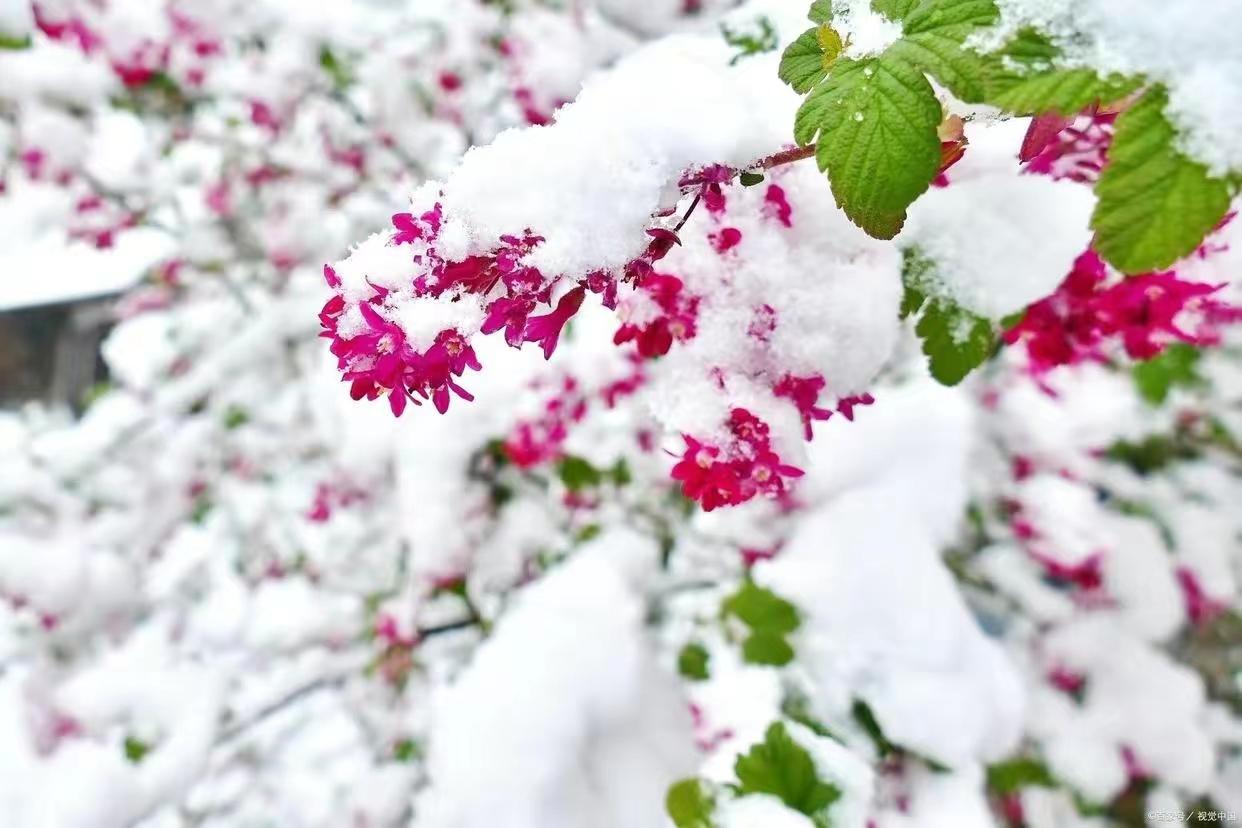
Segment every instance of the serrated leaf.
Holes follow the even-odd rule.
[[[1158,405],[1164,402],[1173,386],[1193,386],[1203,382],[1196,369],[1200,356],[1200,351],[1191,345],[1184,343],[1173,343],[1158,355],[1145,361],[1136,363],[1132,369],[1132,374],[1139,392],[1145,400],[1154,405]]]
[[[926,294],[921,290],[907,284],[904,290],[898,318],[904,319],[916,313],[921,309],[927,298]]]
[[[1097,204],[1090,224],[1096,235],[1096,248],[1108,262],[1129,275],[1165,268],[1194,250],[1209,231],[1219,223],[1230,205],[1230,185],[1224,180],[1210,176],[1207,167],[1185,156],[1176,147],[1176,131],[1164,114],[1168,93],[1157,85],[1117,119],[1114,138],[1109,153],[1109,161],[1096,186]]]
[[[788,46],[782,55],[778,72],[779,78],[800,94],[804,94],[825,78],[827,70],[825,61],[826,53],[821,45],[817,28],[812,28],[803,33]]]
[[[892,44],[886,54],[901,58],[931,74],[963,102],[976,103],[984,100],[987,88],[984,81],[989,61],[982,55],[963,46],[963,40],[973,29],[960,26],[958,31],[947,31],[935,30],[908,35]]]
[[[678,671],[685,678],[696,681],[707,680],[710,676],[710,654],[702,644],[695,642],[691,642],[682,647],[678,656]]]
[[[987,320],[942,299],[937,299],[926,305],[916,325],[915,332],[923,342],[923,352],[927,355],[932,376],[940,383],[949,386],[956,385],[991,355],[996,343],[996,337],[992,324]]]
[[[954,30],[959,27],[978,28],[992,25],[999,19],[999,11],[994,0],[917,0],[902,17],[903,33],[907,36],[921,32]]]
[[[785,805],[810,817],[820,815],[841,796],[840,790],[834,785],[822,781],[810,754],[789,735],[783,723],[775,722],[766,730],[764,741],[751,747],[747,753],[737,758],[734,769],[741,794],[767,794],[778,797]]]
[[[1050,70],[1023,77],[1011,76],[1007,80],[999,82],[993,80],[989,103],[1012,113],[1023,115],[1051,112],[1063,115],[1074,115],[1093,103],[1119,101],[1139,87],[1142,79],[1113,75],[1101,77],[1092,70],[1084,68]]]
[[[692,778],[682,780],[672,785],[666,794],[665,807],[676,828],[711,828],[711,820],[714,804],[709,792],[700,780]]]
[[[941,119],[941,107],[926,76],[903,60],[885,55],[862,60],[838,59],[827,79],[814,89],[795,116],[795,139],[805,145],[819,135],[816,158],[821,169],[827,172],[837,203],[854,223],[876,238],[891,239],[902,228],[908,206],[928,188],[940,164],[940,144],[936,129]]]
[[[909,14],[910,10],[918,4],[918,0],[872,0],[871,7],[874,12],[893,22],[900,22]]]

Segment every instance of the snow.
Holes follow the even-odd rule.
[[[83,242],[66,244],[63,240],[47,236],[22,246],[6,247],[0,254],[0,311],[13,310],[114,295],[137,284],[150,268],[166,256],[171,247],[169,239],[161,232],[150,230],[135,230],[119,235],[114,249],[99,250]],[[7,218],[0,214],[0,225]]]
[[[666,787],[693,770],[688,718],[671,677],[662,675],[641,629],[643,609],[632,582],[633,573],[654,565],[655,546],[627,532],[620,531],[603,535],[526,593],[479,649],[468,669],[438,701],[432,716],[432,747],[428,762],[432,786],[417,807],[424,820],[444,828],[482,828],[494,825],[499,813],[510,828],[570,828],[588,823],[606,828],[639,828],[660,823]],[[504,686],[504,702],[496,705],[496,688]]]
[[[1069,272],[1076,257],[1086,249],[1091,239],[1089,223],[1095,200],[1089,189],[1079,183],[1023,173],[1016,158],[1021,136],[1014,135],[1019,122],[1003,122],[996,126],[972,123],[967,126],[968,147],[962,162],[949,170],[950,187],[932,188],[911,206],[906,224],[896,242],[904,249],[915,250],[931,260],[935,265],[926,279],[926,288],[986,318],[1000,319],[1051,293]]]
[[[1184,149],[1218,176],[1242,169],[1242,86],[1236,82],[1242,75],[1242,57],[1235,46],[1241,30],[1232,0],[1202,0],[1198,2],[1171,4],[1156,0],[999,0],[1002,16],[1001,30],[1010,32],[1030,23],[1053,35],[1069,65],[1086,65],[1101,71],[1143,75],[1151,81],[1164,84],[1169,90],[1168,114],[1182,131],[1181,139]]]
[[[846,711],[856,697],[869,703],[888,738],[951,766],[1000,758],[1017,744],[1023,704],[1018,677],[999,646],[982,634],[939,558],[937,544],[965,508],[964,460],[970,425],[968,409],[953,393],[926,382],[904,390],[884,390],[884,405],[847,432],[829,432],[813,445],[811,475],[821,466],[829,471],[822,485],[830,491],[848,482],[850,488],[810,512],[777,559],[756,568],[761,581],[797,604],[804,614],[798,645],[824,694],[820,703],[828,710]]]

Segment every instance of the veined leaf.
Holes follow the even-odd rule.
[[[1151,88],[1139,101],[1118,118],[1108,162],[1095,188],[1098,199],[1091,225],[1097,234],[1096,247],[1103,257],[1123,272],[1133,274],[1164,268],[1193,251],[1208,232],[1220,222],[1229,206],[1232,186],[1224,179],[1211,177],[1206,166],[1187,157],[1176,148],[1176,131],[1164,114],[1168,93],[1160,86]]]
[[[825,51],[821,45],[818,28],[811,28],[802,34],[787,47],[782,55],[778,72],[779,78],[800,94],[808,92],[826,76],[827,67]]]
[[[801,107],[795,121],[795,139],[804,145],[819,136],[817,158],[820,168],[827,172],[837,202],[849,218],[873,237],[893,238],[904,223],[907,207],[927,189],[940,163],[940,143],[935,129],[941,120],[941,107],[929,82],[919,70],[902,60],[885,55],[862,60],[838,59],[827,79],[816,87]]]

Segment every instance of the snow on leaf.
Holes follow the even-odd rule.
[[[922,341],[924,354],[928,357],[931,374],[939,382],[945,385],[955,385],[986,360],[995,347],[996,337],[992,324],[987,320],[941,298],[927,304],[915,328],[916,333]]]
[[[734,770],[739,782],[740,794],[770,794],[780,799],[789,807],[811,817],[819,816],[841,796],[841,791],[835,786],[820,779],[811,755],[791,737],[783,723],[775,722],[767,729],[763,742],[753,745],[747,753],[738,757]]]
[[[1229,207],[1232,186],[1226,180],[1209,176],[1208,168],[1178,151],[1176,131],[1164,115],[1168,95],[1162,87],[1154,87],[1118,118],[1108,163],[1096,187],[1098,202],[1090,224],[1097,234],[1096,248],[1108,262],[1129,275],[1165,268],[1197,247],[1208,232],[1220,222]]]

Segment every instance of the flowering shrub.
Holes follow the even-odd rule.
[[[1228,4],[1040,3],[1024,0],[433,2],[332,4],[43,0],[0,5],[0,308],[117,292],[103,355],[111,376],[78,415],[36,404],[0,417],[0,812],[16,826],[291,826],[831,828],[1139,826],[1150,814],[1242,812],[1238,674],[1242,454],[1238,362],[1242,78]]]

